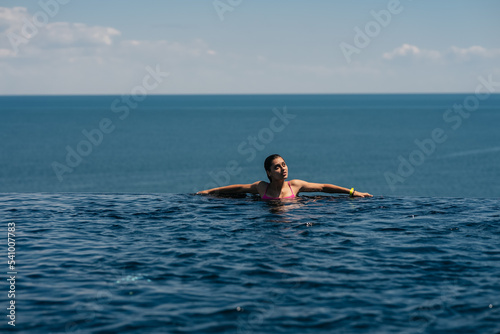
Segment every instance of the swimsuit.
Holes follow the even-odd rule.
[[[262,197],[262,199],[270,200],[287,199],[291,199],[296,197],[294,193],[293,194],[293,189],[292,189],[289,181],[288,184],[292,193],[292,195],[287,197],[282,198],[278,197],[271,197],[267,195],[267,191],[270,184],[267,185],[265,193]]]

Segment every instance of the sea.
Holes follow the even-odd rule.
[[[473,94],[239,95],[61,96],[0,96],[0,225],[4,258],[0,267],[4,281],[0,304],[3,313],[0,332],[46,333],[500,333],[500,138],[500,94],[477,96]],[[196,196],[199,190],[230,184],[250,183],[266,179],[263,162],[267,155],[279,153],[288,164],[290,179],[333,184],[373,194],[373,198],[353,198],[338,194],[302,193],[294,200],[264,201],[253,195]]]

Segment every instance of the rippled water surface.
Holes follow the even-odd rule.
[[[0,215],[5,237],[8,221],[16,224],[17,305],[16,332],[71,333],[75,332],[116,333],[389,333],[498,333],[500,329],[500,199],[420,198],[416,197],[357,199],[342,197],[304,197],[293,201],[273,203],[251,197],[233,198],[167,194],[135,195],[123,194],[0,194]],[[0,328],[9,327],[5,318]]]

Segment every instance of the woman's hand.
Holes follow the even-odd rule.
[[[200,191],[195,194],[199,195],[208,195],[209,193],[209,191],[207,190],[203,190],[205,191]]]
[[[368,193],[364,193],[356,191],[355,190],[352,196],[355,197],[372,197],[374,196]]]

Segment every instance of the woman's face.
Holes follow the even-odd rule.
[[[275,159],[274,159],[271,165],[270,170],[266,173],[272,178],[270,179],[280,180],[284,180],[287,178],[288,174],[288,168],[283,158],[279,157]]]

